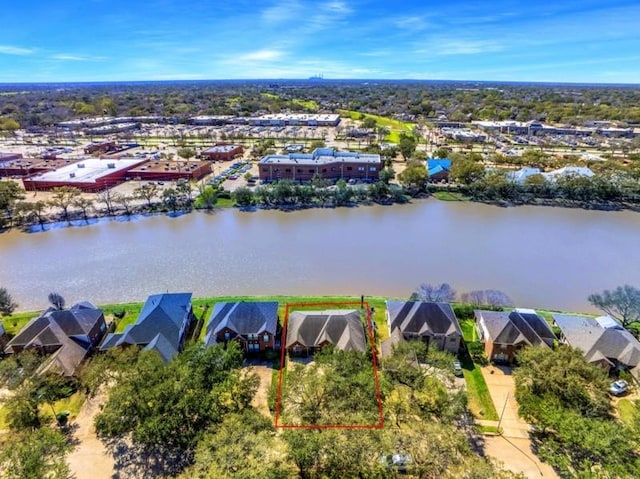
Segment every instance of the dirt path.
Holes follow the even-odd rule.
[[[256,365],[250,367],[251,372],[257,374],[260,379],[260,384],[256,393],[252,401],[252,405],[259,411],[271,418],[271,414],[268,407],[268,392],[271,384],[273,369],[267,366]]]
[[[509,368],[500,368],[489,366],[482,369],[482,373],[497,411],[502,418],[500,425],[503,431],[502,436],[490,437],[485,435],[485,454],[504,464],[507,469],[522,473],[529,478],[559,478],[550,466],[541,462],[531,449],[532,444],[528,434],[529,424],[518,416],[518,406],[515,396],[515,384]]]
[[[78,444],[68,457],[68,463],[71,471],[75,479],[110,479],[113,477],[114,465],[113,457],[109,454],[101,441],[97,438],[93,424],[94,418],[100,409],[99,406],[106,398],[106,394],[100,394],[93,398],[85,401],[74,423],[79,427],[74,433],[74,437],[78,440]]]

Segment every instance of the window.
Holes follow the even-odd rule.
[[[377,168],[375,167],[370,167],[369,171],[373,172],[377,171]]]
[[[352,171],[353,169],[353,167],[349,166],[345,168],[348,170],[346,171]]]
[[[308,172],[310,173],[314,173],[315,170],[313,169],[309,169]]]
[[[249,340],[256,340],[258,336],[257,333],[249,333],[247,336]]]
[[[270,340],[270,336],[268,334],[264,334],[263,337],[263,342],[268,343]]]
[[[333,172],[337,171],[337,168],[336,167],[332,167],[331,170]]]
[[[297,169],[296,170],[297,173],[302,173],[302,169],[299,168]]]
[[[291,169],[290,168],[286,168],[285,171],[285,172],[290,173],[291,171]]]
[[[363,172],[365,171],[365,167],[361,166],[359,168],[358,166],[358,171]]]
[[[225,342],[226,340],[227,342],[230,338],[230,334],[229,332],[225,332],[224,335]]]
[[[265,173],[268,173],[269,169],[268,168],[264,168],[261,170]]]

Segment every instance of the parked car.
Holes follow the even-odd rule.
[[[622,395],[628,391],[628,385],[627,381],[623,380],[618,380],[610,384],[609,392],[613,395],[616,396]]]
[[[462,377],[463,375],[462,367],[460,361],[456,359],[456,360],[453,361],[454,374],[458,377]]]

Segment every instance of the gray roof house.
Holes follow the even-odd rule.
[[[402,340],[418,339],[426,343],[428,347],[434,346],[441,350],[457,353],[463,336],[460,326],[454,312],[449,303],[410,301],[387,301],[387,320],[390,336],[381,346],[383,356],[390,353],[393,345]]]
[[[246,353],[266,351],[268,349],[276,349],[279,345],[279,340],[276,336],[278,327],[278,302],[246,302],[219,302],[215,305],[206,328],[205,344],[211,346],[217,343],[225,343],[232,340],[238,340]]]
[[[595,318],[577,315],[553,314],[554,323],[559,327],[562,333],[561,341],[583,352],[585,359],[589,362],[599,365],[608,371],[613,368],[630,369],[637,376],[640,359],[640,342],[628,331],[623,328],[618,322],[607,316]]]
[[[80,302],[65,310],[48,309],[25,325],[19,333],[4,347],[7,354],[18,353],[26,349],[35,349],[51,355],[40,367],[36,373],[53,372],[68,376],[74,376],[82,362],[102,338],[106,328],[106,324],[103,311],[88,302]]]
[[[525,346],[543,346],[552,347],[556,338],[547,322],[534,311],[530,309],[517,308],[510,312],[504,312],[476,310],[474,314],[481,341],[485,344],[485,351],[489,360],[501,362],[512,362],[515,358],[517,352]]]
[[[355,310],[325,310],[323,311],[295,311],[290,313],[287,321],[286,346],[289,353],[295,355],[312,353],[328,344],[333,344],[338,350],[366,352],[366,337],[359,311]]]
[[[194,318],[191,301],[191,293],[166,293],[149,296],[135,323],[127,326],[122,333],[109,333],[100,346],[100,350],[107,350],[113,347],[131,345],[141,346],[145,350],[155,350],[165,362],[171,361],[184,345],[185,337],[191,322]]]

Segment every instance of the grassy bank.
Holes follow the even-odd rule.
[[[385,140],[394,143],[398,143],[400,139],[400,135],[403,133],[409,136],[413,136],[413,131],[416,124],[377,115],[349,110],[337,110],[340,114],[353,120],[360,120],[362,115],[366,118],[374,119],[379,127],[385,127],[390,130],[389,134],[385,136]]]
[[[458,192],[442,191],[436,191],[431,194],[437,199],[444,201],[469,201],[470,199],[469,197],[463,194]]]

